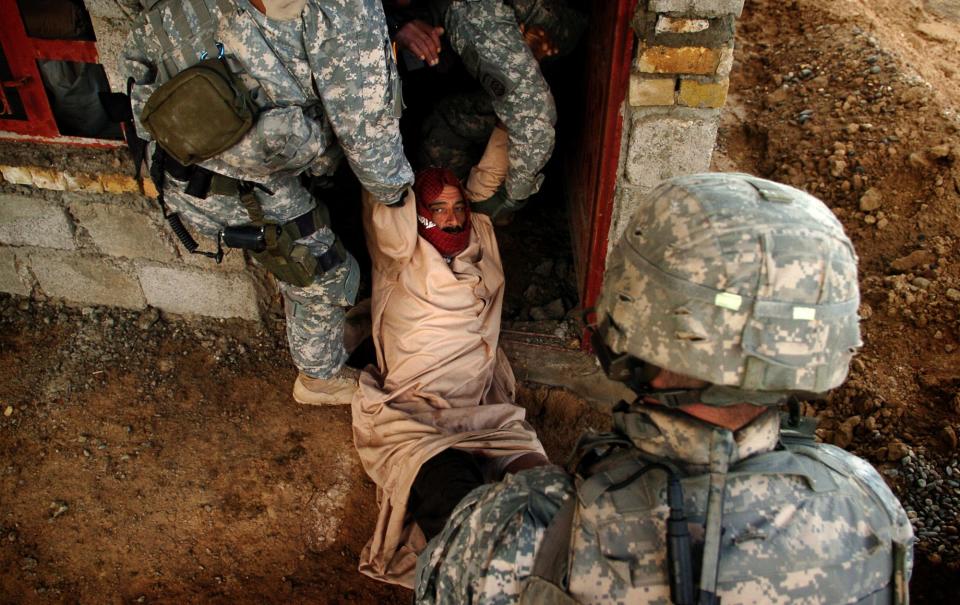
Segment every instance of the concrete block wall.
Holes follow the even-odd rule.
[[[157,192],[149,178],[139,184],[132,176],[132,166],[110,154],[20,144],[0,149],[0,291],[23,296],[48,296],[79,304],[111,305],[139,310],[151,306],[171,313],[257,320],[272,303],[275,292],[264,272],[249,265],[241,250],[225,250],[224,262],[219,266],[209,259],[187,253],[172,234],[154,201]],[[113,90],[126,90],[120,60],[133,17],[140,12],[138,0],[84,0],[96,32],[98,53]],[[204,250],[214,247],[208,238],[197,238]]]
[[[621,152],[621,165],[609,238],[610,245],[618,240],[642,196],[664,179],[708,169],[718,129],[720,112],[725,103],[733,60],[735,22],[743,7],[743,0],[639,0],[632,22],[636,40],[628,93],[624,106],[624,134]]]
[[[45,296],[82,304],[108,305],[136,309],[152,306],[171,313],[257,320],[270,303],[269,289],[263,288],[263,273],[249,266],[242,251],[227,249],[223,264],[186,253],[178,244],[154,202],[141,194],[134,178],[119,173],[95,174],[72,173],[49,167],[0,165],[0,291],[23,296]],[[156,195],[149,180],[144,183],[147,194]],[[202,248],[212,248],[212,242],[199,238]]]

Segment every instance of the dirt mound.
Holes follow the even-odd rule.
[[[725,116],[715,162],[717,169],[738,169],[797,186],[823,199],[835,211],[854,243],[860,259],[864,348],[855,360],[847,384],[828,399],[808,408],[820,417],[819,437],[865,456],[881,468],[908,508],[919,537],[918,558],[955,573],[960,567],[960,546],[956,538],[960,520],[960,483],[958,479],[957,435],[960,431],[960,351],[960,243],[960,128],[955,105],[960,84],[952,75],[960,69],[959,22],[943,18],[960,3],[934,2],[940,13],[926,13],[920,3],[881,0],[833,2],[755,0],[746,4],[738,33],[737,65],[732,78],[730,107]]]

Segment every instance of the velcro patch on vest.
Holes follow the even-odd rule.
[[[482,59],[473,47],[469,47],[462,53],[461,58],[466,68],[478,81],[483,89],[495,99],[501,99],[513,91],[516,86],[498,66]]]

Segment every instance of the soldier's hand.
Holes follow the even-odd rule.
[[[471,205],[471,211],[488,215],[495,224],[506,224],[515,212],[521,209],[527,204],[528,200],[515,200],[511,199],[506,191],[505,185],[501,185],[499,189],[489,198],[485,200],[474,201]]]
[[[540,61],[544,58],[553,56],[559,53],[558,48],[549,35],[541,26],[532,26],[528,27],[520,23],[520,29],[526,43],[531,50],[536,60]]]
[[[411,52],[430,66],[438,65],[439,60],[439,54],[441,50],[441,36],[444,31],[442,27],[433,27],[421,20],[412,20],[400,28],[395,35],[394,39],[398,46]]]

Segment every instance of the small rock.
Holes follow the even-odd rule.
[[[55,519],[67,512],[69,509],[68,503],[61,501],[55,501],[50,504],[49,510],[51,511],[51,518]]]
[[[893,442],[888,447],[888,454],[887,459],[890,461],[897,461],[901,460],[909,454],[909,447],[900,442]]]
[[[533,273],[546,277],[550,276],[553,270],[554,266],[554,261],[549,259],[536,266]]]
[[[532,307],[529,312],[530,318],[535,321],[543,321],[549,318],[546,313],[542,307]]]
[[[859,206],[861,211],[868,212],[872,212],[880,208],[882,204],[882,196],[878,189],[874,188],[869,188],[860,199]]]
[[[561,299],[557,298],[552,301],[543,307],[543,311],[548,319],[556,320],[563,319],[566,313],[566,310]]]
[[[147,330],[160,320],[160,313],[158,309],[154,307],[151,307],[141,313],[137,320],[137,325],[140,330]]]
[[[35,569],[37,567],[38,563],[36,559],[32,557],[25,557],[21,559],[19,566],[21,570],[27,571]]]
[[[930,158],[935,160],[944,159],[949,159],[951,154],[951,150],[950,146],[946,144],[943,144],[932,147],[928,149],[927,153]]]
[[[29,302],[26,300],[21,300],[17,307],[19,311],[28,311],[30,308]]]
[[[908,157],[908,162],[912,167],[920,169],[926,169],[930,168],[930,164],[925,155],[917,152],[913,152]]]
[[[787,100],[788,96],[788,90],[784,87],[780,87],[766,96],[766,101],[768,106],[775,105]]]
[[[915,277],[911,283],[916,287],[922,289],[927,289],[931,284],[930,280],[923,277]]]
[[[956,449],[958,444],[958,437],[955,430],[952,426],[947,425],[941,428],[940,435],[939,434],[941,440],[948,451],[952,451]]]
[[[835,435],[835,444],[839,447],[846,448],[853,442],[853,431],[861,422],[861,416],[852,416],[839,425]]]
[[[955,302],[960,302],[960,290],[952,288],[948,288],[946,292],[947,298]]]
[[[935,255],[928,250],[918,249],[906,256],[895,260],[889,265],[893,270],[901,272],[908,271],[918,266],[931,264],[936,261]]]
[[[13,407],[8,405],[4,410],[3,414],[6,418],[12,415],[14,411]]]

